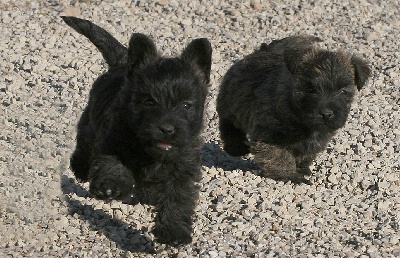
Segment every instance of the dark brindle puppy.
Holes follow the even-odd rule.
[[[262,174],[277,180],[300,182],[307,182],[303,176],[311,173],[309,167],[317,154],[325,149],[328,143],[337,130],[345,125],[354,96],[365,84],[367,79],[370,75],[370,70],[366,62],[354,55],[339,51],[335,52],[324,50],[316,46],[319,39],[312,36],[293,36],[262,45],[260,49],[240,60],[232,66],[224,77],[217,100],[217,109],[220,120],[220,129],[225,151],[232,156],[240,156],[252,152],[262,169]]]
[[[78,124],[77,145],[71,159],[71,168],[77,178],[83,181],[90,181],[90,191],[97,199],[122,199],[133,194],[143,203],[154,205],[157,214],[152,232],[159,242],[174,245],[191,243],[192,219],[199,189],[196,184],[201,178],[199,155],[200,140],[199,135],[202,125],[204,103],[208,88],[211,64],[211,46],[207,39],[197,39],[192,41],[177,58],[166,58],[159,55],[153,42],[144,34],[134,33],[129,41],[129,49],[125,47],[103,29],[88,21],[72,17],[62,17],[67,24],[86,37],[99,49],[109,66],[109,70],[95,81],[89,97],[89,102]]]

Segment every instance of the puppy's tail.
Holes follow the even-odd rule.
[[[293,36],[285,38],[278,40],[273,40],[270,44],[262,43],[260,48],[259,51],[268,51],[279,55],[283,54],[285,50],[302,49],[306,49],[311,48],[317,43],[323,41],[318,37],[310,35],[299,35],[297,36]]]
[[[124,46],[109,33],[105,30],[89,21],[71,16],[61,16],[65,23],[74,29],[74,30],[88,38],[97,48],[101,53],[103,57],[111,69],[112,68],[127,63],[128,49]]]

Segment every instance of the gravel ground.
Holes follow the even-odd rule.
[[[355,0],[345,4],[340,1],[245,1],[195,1],[161,0],[155,1],[101,0],[63,1],[14,1],[0,0],[1,21],[0,54],[0,80],[0,257],[270,257],[400,257],[400,163],[400,110],[399,54],[400,46],[400,5],[398,1]],[[212,84],[207,104],[204,138],[206,143],[201,150],[204,174],[199,203],[194,221],[194,239],[193,244],[177,249],[154,243],[149,233],[154,215],[150,206],[132,206],[117,202],[107,203],[90,198],[87,184],[77,183],[68,167],[68,161],[75,144],[75,127],[86,103],[91,84],[107,67],[100,54],[91,43],[62,22],[60,14],[72,15],[91,20],[111,32],[117,39],[126,44],[132,32],[141,32],[152,36],[163,55],[176,55],[193,38],[208,37],[213,47]],[[222,76],[233,62],[250,53],[262,43],[297,33],[305,33],[320,36],[328,49],[344,49],[358,53],[370,61],[374,75],[358,96],[348,122],[313,164],[312,185],[295,185],[258,177],[252,171],[256,167],[250,156],[244,159],[231,158],[221,150],[215,110],[215,101]]]

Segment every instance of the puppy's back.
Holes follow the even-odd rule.
[[[319,38],[315,36],[307,35],[299,35],[297,36],[293,36],[285,38],[278,40],[274,40],[270,43],[269,44],[263,43],[261,45],[259,51],[265,51],[279,55],[283,55],[286,50],[303,49],[308,49],[314,47],[318,42],[322,42],[323,41]]]

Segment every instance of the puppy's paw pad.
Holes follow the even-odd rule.
[[[162,228],[156,228],[158,227],[154,228],[152,232],[154,235],[158,243],[166,244],[172,246],[177,247],[186,245],[191,243],[192,241],[191,233],[186,229],[182,229],[180,230],[176,228],[172,229]]]
[[[191,243],[192,241],[192,237],[188,236],[189,237],[182,238],[178,238],[174,239],[173,237],[169,237],[165,239],[163,238],[157,238],[157,242],[164,244],[165,244],[176,247],[180,247]]]
[[[177,239],[172,242],[171,245],[176,247],[180,247],[191,243],[192,242],[192,238],[190,237],[182,239]]]
[[[302,175],[310,175],[312,174],[312,170],[311,172],[310,168],[306,167],[299,167],[301,168],[297,168],[296,171],[298,173]]]
[[[92,180],[91,184],[90,185],[90,193],[94,195],[96,199],[108,200],[119,199],[124,197],[124,193],[123,189],[120,188],[118,182],[115,182],[109,179],[105,179],[101,180]]]

